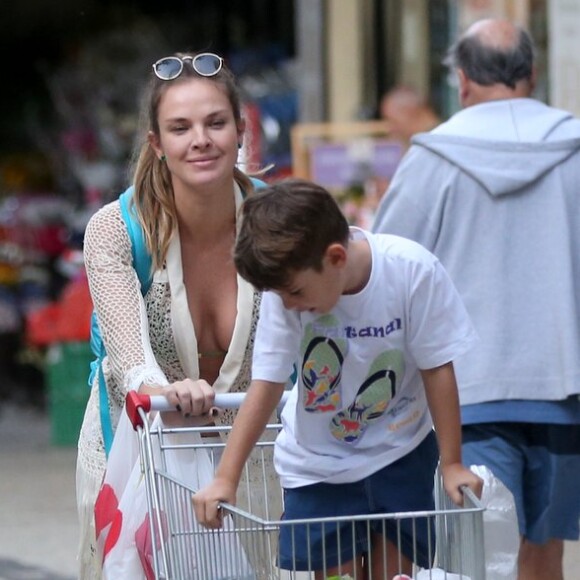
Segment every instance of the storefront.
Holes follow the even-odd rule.
[[[535,96],[540,99],[573,109],[573,88],[577,88],[579,69],[572,56],[576,53],[570,45],[578,36],[580,6],[564,0],[404,0],[364,0],[360,2],[349,0],[296,0],[298,25],[319,22],[318,34],[297,43],[297,53],[302,56],[301,64],[307,71],[300,88],[302,121],[330,121],[343,122],[377,117],[380,97],[388,88],[398,85],[411,86],[428,98],[442,118],[446,118],[459,108],[448,69],[441,63],[448,47],[463,29],[478,19],[489,17],[505,17],[519,23],[531,31],[537,46],[538,85]],[[319,82],[312,82],[317,72]],[[549,45],[548,36],[556,40]],[[548,79],[548,63],[551,73]]]

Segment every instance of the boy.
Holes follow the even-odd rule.
[[[446,490],[456,503],[461,503],[460,486],[467,485],[480,495],[482,481],[461,464],[459,405],[452,360],[470,348],[476,336],[458,295],[437,259],[418,244],[396,236],[376,235],[349,226],[333,197],[325,189],[304,180],[289,180],[271,186],[243,202],[243,220],[233,256],[239,275],[264,292],[254,350],[252,382],[211,485],[193,496],[197,519],[209,528],[220,527],[219,501],[233,503],[244,463],[280,399],[295,362],[298,368],[297,384],[282,414],[283,429],[276,441],[275,465],[285,492],[285,520],[433,509],[433,476],[439,457]],[[427,547],[433,530],[419,520],[402,530],[401,555],[397,550],[397,533],[387,529],[386,563],[383,556],[381,530],[373,530],[370,547],[365,529],[353,540],[351,524],[337,531],[333,526],[281,526],[279,566],[296,570],[317,570],[317,579],[341,573],[363,578],[363,566],[372,567],[372,578],[391,578],[398,572],[411,573],[413,558],[421,567],[430,565]],[[373,558],[360,558],[365,551],[373,554]],[[319,554],[311,547],[324,545]]]

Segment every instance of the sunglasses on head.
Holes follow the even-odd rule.
[[[180,76],[183,70],[185,61],[190,61],[191,65],[195,72],[201,76],[207,77],[211,77],[219,73],[223,65],[223,59],[218,55],[211,53],[201,53],[194,56],[186,56],[182,57],[172,56],[162,58],[152,65],[155,75],[160,79],[166,81],[172,80]]]

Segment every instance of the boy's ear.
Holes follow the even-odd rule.
[[[328,261],[330,265],[335,266],[342,267],[346,262],[347,257],[347,253],[346,249],[342,244],[338,243],[333,243],[328,246],[325,255],[325,257]]]

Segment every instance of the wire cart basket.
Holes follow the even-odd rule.
[[[391,580],[401,573],[400,562],[387,562],[385,539],[380,547],[369,542],[375,529],[386,539],[386,529],[390,531],[390,538],[400,551],[403,542],[410,544],[415,562],[415,529],[426,521],[434,532],[428,534],[428,557],[432,565],[426,570],[413,565],[412,576],[399,576],[421,580],[485,580],[485,562],[483,528],[483,508],[478,499],[468,488],[464,488],[464,506],[458,507],[445,494],[439,474],[435,477],[435,510],[283,521],[283,493],[273,467],[273,446],[280,424],[268,425],[261,440],[256,444],[246,465],[238,491],[236,506],[222,504],[223,526],[221,530],[209,530],[196,522],[192,502],[196,488],[171,472],[171,462],[182,458],[209,466],[210,475],[219,461],[231,427],[151,428],[147,416],[149,410],[169,410],[164,397],[148,397],[130,393],[127,399],[127,412],[138,434],[143,475],[145,481],[153,552],[153,566],[156,580],[308,580],[321,578],[331,580]],[[310,555],[310,530],[345,528],[367,536],[369,547],[366,559],[383,555],[384,568],[363,575],[345,576],[328,574],[325,564],[301,572],[292,564],[289,569],[279,569],[278,538],[284,526],[288,537],[293,538],[299,525],[305,537]],[[240,395],[216,395],[216,406],[239,407]],[[323,541],[311,549],[323,554],[336,548]]]

